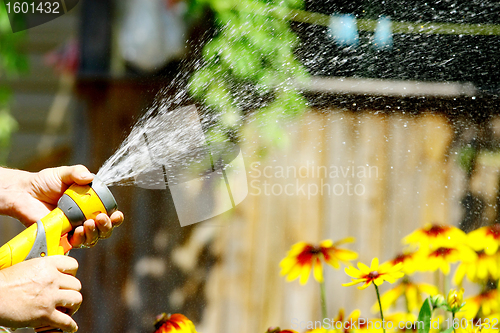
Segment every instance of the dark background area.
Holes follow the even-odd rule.
[[[293,23],[294,30],[301,36],[302,44],[297,53],[312,75],[360,77],[405,80],[438,81],[470,81],[486,94],[498,94],[500,90],[500,36],[408,34],[393,34],[393,48],[389,50],[377,50],[372,47],[370,40],[373,33],[359,32],[359,43],[357,47],[338,47],[328,35],[328,28],[314,25]],[[335,13],[354,14],[359,19],[376,19],[383,14],[394,21],[472,24],[500,24],[500,2],[491,0],[485,1],[369,1],[324,1],[314,0],[306,2],[306,10],[330,15]]]

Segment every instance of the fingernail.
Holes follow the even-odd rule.
[[[80,174],[80,177],[83,178],[88,179],[86,178],[91,178],[93,175],[89,172],[84,172]]]

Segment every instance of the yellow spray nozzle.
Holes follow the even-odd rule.
[[[33,258],[67,253],[72,248],[67,241],[67,234],[76,227],[82,225],[87,219],[94,219],[98,214],[103,213],[110,215],[117,209],[117,204],[113,196],[105,184],[95,177],[93,181],[90,185],[81,185],[73,184],[67,189],[59,200],[57,208],[15,237],[6,244],[0,248],[0,269],[8,267],[25,260]]]

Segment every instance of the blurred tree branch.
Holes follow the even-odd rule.
[[[282,144],[286,142],[286,135],[283,129],[282,120],[302,114],[306,108],[307,102],[295,85],[296,81],[307,80],[309,74],[293,53],[300,39],[291,29],[288,20],[271,15],[270,8],[301,9],[304,5],[303,0],[240,0],[236,1],[200,0],[190,0],[191,13],[201,13],[207,6],[213,11],[218,34],[204,45],[202,53],[202,62],[198,64],[189,84],[190,94],[216,115],[217,123],[223,130],[217,134],[211,133],[213,139],[221,141],[228,132],[230,137],[237,136],[249,111],[255,111],[264,143]]]
[[[24,32],[12,33],[11,25],[3,1],[0,5],[0,78],[14,76],[21,72],[26,71],[28,66],[27,57],[18,51],[18,43],[26,36]],[[0,86],[0,165],[5,165],[7,160],[10,144],[10,139],[12,134],[17,128],[17,123],[10,113],[11,92],[8,86]],[[16,17],[15,19],[21,19]]]

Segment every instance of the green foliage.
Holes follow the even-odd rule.
[[[418,333],[429,333],[431,322],[432,312],[432,308],[431,299],[427,298],[423,303],[418,316],[418,323],[423,323],[423,327],[422,328],[420,324],[418,327]]]
[[[17,129],[17,123],[15,119],[10,115],[9,109],[5,108],[0,109],[0,163],[4,165],[8,155],[8,148],[10,144],[11,133]]]
[[[473,170],[474,162],[475,159],[478,153],[476,148],[469,144],[460,149],[458,158],[458,162],[461,168],[462,168],[469,174],[471,174]]]
[[[286,20],[277,18],[269,14],[272,10],[282,7],[298,9],[304,6],[303,0],[189,0],[192,13],[201,13],[200,7],[207,6],[213,11],[218,29],[218,34],[203,47],[203,64],[192,76],[189,83],[190,94],[218,115],[219,125],[233,133],[241,128],[241,120],[247,111],[258,109],[256,115],[259,122],[263,124],[261,136],[265,141],[274,143],[286,141],[281,123],[285,119],[297,116],[303,113],[307,105],[305,98],[294,88],[294,82],[308,79],[308,74],[304,67],[298,62],[293,52],[299,41]]]
[[[0,77],[17,75],[18,73],[26,71],[28,66],[27,58],[19,53],[18,48],[19,41],[24,37],[24,33],[13,34],[3,1],[0,4]],[[7,158],[11,135],[17,128],[17,123],[10,113],[10,107],[11,95],[9,87],[0,87],[0,164],[5,165]]]

